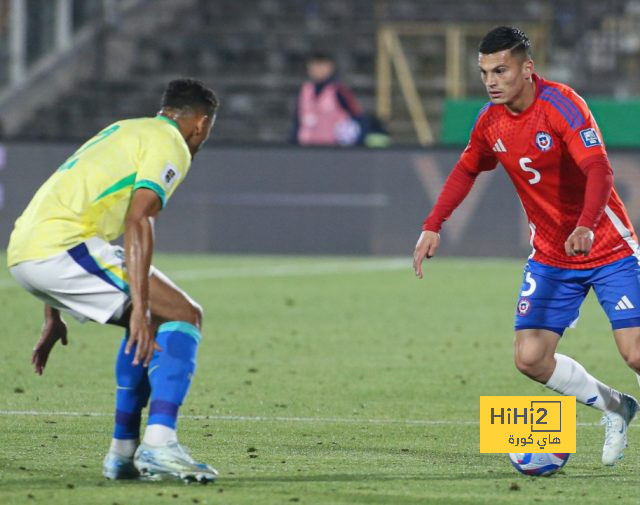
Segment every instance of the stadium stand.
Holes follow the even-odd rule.
[[[92,63],[97,70],[84,78],[81,73],[60,97],[40,106],[12,137],[27,139],[81,139],[115,119],[148,114],[157,107],[157,97],[167,79],[179,75],[191,75],[212,84],[222,100],[214,143],[285,143],[289,133],[297,89],[304,72],[304,59],[313,48],[334,51],[341,72],[369,113],[375,110],[376,78],[376,32],[381,25],[392,22],[483,23],[546,23],[553,38],[537,49],[537,54],[544,53],[546,77],[566,80],[584,94],[626,97],[640,92],[640,78],[635,70],[640,58],[640,4],[637,0],[586,2],[572,0],[516,2],[499,0],[500,8],[488,10],[475,1],[365,0],[246,0],[182,0],[171,2],[144,2],[132,15],[101,24],[94,41],[95,47]],[[445,40],[441,37],[426,36],[405,41],[404,49],[425,110],[438,133],[445,95],[444,64]],[[393,90],[393,117],[388,126],[396,144],[413,143],[417,139],[399,90]],[[483,96],[483,91],[475,75],[475,38],[465,40],[465,96]]]

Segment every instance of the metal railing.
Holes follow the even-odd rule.
[[[33,74],[38,73],[42,66],[67,52],[79,38],[87,36],[83,32],[103,23],[117,12],[124,10],[140,2],[140,0],[101,0],[91,4],[92,8],[87,10],[86,4],[78,4],[78,0],[52,0],[47,6],[50,11],[46,11],[40,6],[31,4],[26,0],[0,0],[0,43],[2,47],[0,62],[5,68],[0,73],[5,78],[4,82],[0,81],[0,95],[8,89],[21,87]],[[52,33],[50,40],[43,38],[42,32]]]
[[[376,114],[387,123],[393,119],[393,68],[395,72],[403,100],[407,107],[418,141],[422,145],[431,145],[435,143],[433,128],[423,105],[424,97],[420,96],[416,82],[425,76],[418,76],[410,67],[403,41],[410,43],[414,39],[429,37],[442,39],[445,45],[444,60],[444,98],[463,98],[466,94],[470,77],[465,70],[465,62],[470,54],[467,43],[470,38],[479,39],[496,25],[485,25],[474,23],[429,23],[395,22],[381,25],[377,31],[376,78]],[[536,65],[544,69],[546,62],[547,25],[543,23],[537,24],[521,23],[536,47]]]
[[[151,0],[97,0],[90,2],[83,0],[43,0],[36,2],[25,0],[0,0],[0,13],[4,13],[0,26],[6,28],[0,32],[0,77],[4,76],[4,83],[0,78],[0,130],[7,137],[13,136],[38,109],[53,101],[72,86],[74,82],[90,74],[100,62],[96,54],[100,45],[100,35],[113,25],[120,22],[130,13]]]

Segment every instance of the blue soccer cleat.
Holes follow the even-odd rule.
[[[170,442],[166,446],[156,447],[142,443],[138,448],[134,456],[134,465],[140,473],[140,479],[158,481],[156,480],[177,479],[182,480],[187,483],[193,482],[206,483],[214,481],[218,474],[215,469],[204,463],[196,462],[185,447],[176,442]]]

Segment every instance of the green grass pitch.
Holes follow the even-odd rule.
[[[0,369],[0,504],[324,504],[565,504],[638,503],[640,432],[632,426],[626,458],[613,469],[599,464],[603,432],[597,411],[578,405],[577,450],[561,473],[550,478],[528,478],[515,473],[505,455],[479,454],[479,395],[534,395],[551,393],[520,375],[512,364],[512,321],[523,261],[438,259],[427,262],[425,280],[415,280],[407,259],[260,257],[157,255],[154,262],[205,306],[205,322],[196,375],[179,424],[180,438],[197,456],[222,472],[218,482],[207,486],[172,483],[110,482],[101,478],[101,461],[110,441],[113,403],[113,360],[122,335],[118,328],[70,322],[70,345],[54,349],[43,378],[31,371],[30,354],[41,324],[42,305],[14,284],[5,268],[0,273],[0,302],[3,325]],[[591,295],[585,304],[578,329],[568,331],[559,349],[581,361],[593,374],[614,387],[637,394],[637,381],[618,356],[605,316]]]

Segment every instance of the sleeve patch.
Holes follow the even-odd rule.
[[[588,148],[591,147],[598,146],[602,145],[597,133],[594,128],[587,128],[579,132],[584,145]]]
[[[164,167],[162,174],[162,181],[164,185],[166,190],[169,190],[180,178],[180,173],[177,167],[171,163],[167,162]]]

